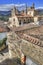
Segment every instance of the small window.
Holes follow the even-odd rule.
[[[31,16],[31,11],[30,14]]]

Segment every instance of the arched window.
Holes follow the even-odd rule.
[[[21,20],[19,20],[19,25],[21,25]]]
[[[26,23],[25,18],[23,24],[25,24]]]
[[[25,23],[25,18],[24,21]]]

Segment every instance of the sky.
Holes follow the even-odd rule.
[[[24,3],[28,5],[29,6],[33,4],[31,3],[35,3],[35,7],[43,7],[43,0],[0,0],[0,4],[19,4],[17,3],[21,4]]]
[[[0,0],[0,10],[8,10],[13,7],[14,4],[27,4],[27,6],[31,6],[33,2],[35,4],[35,8],[43,8],[43,0]],[[13,4],[13,5],[12,6],[12,4]]]

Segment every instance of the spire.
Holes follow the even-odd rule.
[[[35,4],[33,2],[32,7],[33,8],[35,8]]]
[[[27,3],[26,5],[26,15],[27,13]]]

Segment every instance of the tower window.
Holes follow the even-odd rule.
[[[15,21],[15,20],[16,19],[12,20]]]
[[[30,14],[31,16],[31,11]]]

